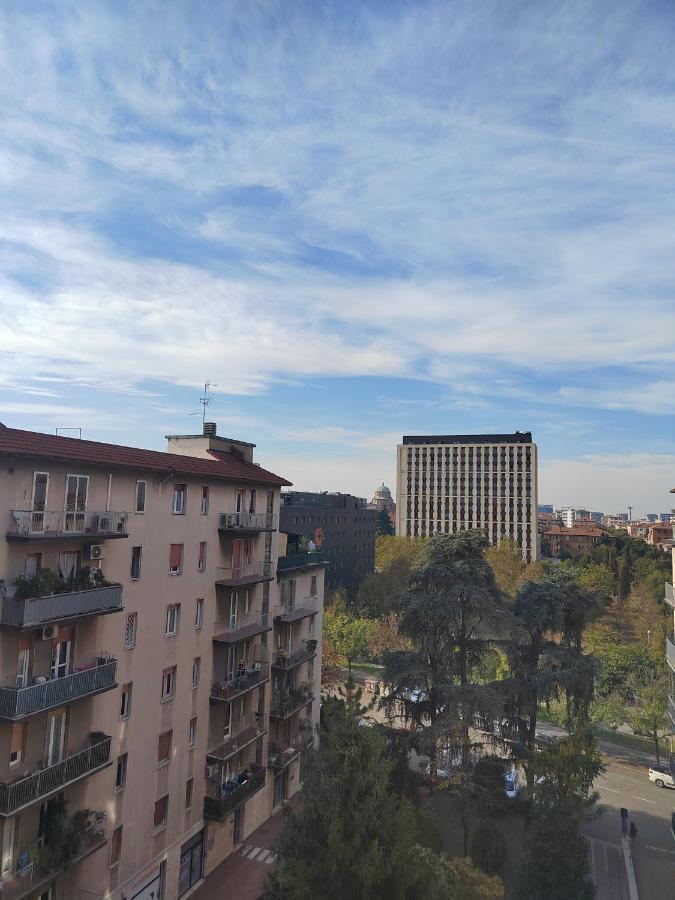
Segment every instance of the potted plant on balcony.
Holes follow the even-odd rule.
[[[78,811],[71,816],[66,815],[66,801],[59,799],[49,800],[43,823],[43,839],[41,845],[34,844],[28,851],[30,860],[38,871],[42,874],[67,867],[79,853],[87,830],[91,811],[87,809]]]
[[[317,650],[318,643],[317,639],[307,639],[306,644],[307,650],[309,653],[313,653]]]

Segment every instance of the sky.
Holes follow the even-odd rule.
[[[531,430],[539,448],[540,502],[614,512],[632,505],[639,514],[670,509],[675,476],[675,9],[671,2],[455,0],[448,2],[140,0],[129,2],[4,0],[0,19],[0,422],[41,432],[76,426],[85,438],[164,449],[164,434],[199,432],[202,386],[211,381],[209,415],[221,433],[257,443],[256,459],[306,490],[339,490],[369,497],[382,479],[395,488],[396,445],[403,434]]]

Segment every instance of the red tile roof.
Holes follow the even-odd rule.
[[[568,528],[555,525],[548,529],[543,533],[546,535],[558,535],[576,537],[580,536],[587,537],[600,537],[608,533],[600,529],[596,529],[579,527],[577,528],[574,527]]]
[[[289,481],[239,457],[233,453],[213,453],[214,460],[168,453],[20,430],[0,426],[0,456],[20,457],[34,459],[47,459],[77,462],[90,465],[160,472],[166,474],[173,472],[181,475],[283,486],[292,485]]]

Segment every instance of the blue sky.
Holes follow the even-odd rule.
[[[370,492],[381,479],[394,482],[395,446],[402,433],[531,429],[540,448],[540,500],[614,511],[631,504],[640,512],[668,510],[675,471],[675,6],[666,2],[305,2],[8,2],[0,28],[0,100],[3,140],[0,150],[0,420],[12,426],[51,431],[58,426],[80,426],[88,437],[162,449],[164,433],[194,431],[203,381],[215,383],[210,414],[222,432],[257,442],[260,462],[289,476],[299,488]]]

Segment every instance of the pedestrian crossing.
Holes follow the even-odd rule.
[[[243,846],[237,852],[250,860],[270,865],[276,861],[276,855],[272,850],[251,845]]]

